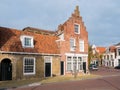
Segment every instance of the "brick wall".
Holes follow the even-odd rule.
[[[59,25],[58,30],[58,34],[60,33],[64,33],[64,40],[60,41],[59,40],[59,45],[61,56],[61,60],[65,61],[65,66],[66,64],[66,55],[64,54],[69,53],[84,54],[88,54],[88,31],[87,33],[86,28],[83,21],[82,22],[82,18],[79,14],[79,10],[78,12],[77,9],[75,11],[71,16],[63,25]],[[76,48],[75,52],[71,52],[70,49],[70,38],[74,38],[76,43]],[[79,40],[84,40],[84,50],[85,48],[84,52],[80,52],[79,45]],[[76,24],[80,25],[80,34],[75,34],[74,29],[74,24]],[[88,65],[87,61],[86,62]],[[66,65],[65,68],[66,70]]]

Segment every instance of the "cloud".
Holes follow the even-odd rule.
[[[70,17],[72,12],[73,12],[76,5],[79,5],[80,10],[80,14],[82,17],[86,27],[89,34],[89,40],[92,44],[101,45],[108,45],[112,43],[110,42],[118,42],[120,41],[119,32],[120,34],[120,29],[119,25],[120,21],[120,4],[119,6],[120,0],[114,0],[116,1],[110,0],[67,0],[16,0],[13,2],[12,2],[9,0],[2,0],[0,4],[0,11],[2,12],[0,15],[0,26],[13,27],[11,28],[23,29],[24,27],[31,26],[33,27],[46,29],[55,30],[59,24],[63,23]]]

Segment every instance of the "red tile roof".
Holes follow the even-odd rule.
[[[27,27],[22,30],[25,31],[36,33],[46,35],[55,35],[55,31],[50,30],[46,30],[35,28],[31,27]]]
[[[102,54],[103,53],[107,50],[106,49],[105,47],[96,47],[96,48],[98,52],[98,53]]]
[[[115,52],[116,51],[116,47],[114,46],[110,46],[109,48],[110,52]]]
[[[30,32],[24,31],[13,29],[8,28],[0,27],[0,50],[2,51],[17,52],[22,52],[37,53],[44,53],[55,54],[59,54],[59,49],[57,45],[56,40],[59,38],[55,36],[46,35],[38,34]],[[21,35],[26,35],[33,36],[34,40],[34,48],[23,48],[22,45],[20,38]]]

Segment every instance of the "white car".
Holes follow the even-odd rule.
[[[91,65],[90,68],[90,70],[92,70],[95,71],[93,70],[97,71],[98,69],[96,65]]]

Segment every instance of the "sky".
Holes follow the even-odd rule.
[[[74,10],[77,5],[79,6],[80,14],[81,15],[85,25],[88,32],[89,38],[89,42],[91,45],[94,44],[97,46],[106,46],[106,47],[111,45],[116,44],[120,42],[120,0],[0,0],[0,26],[3,27],[13,28],[21,30],[24,28],[29,26],[32,27],[49,30],[53,30],[53,31],[57,30],[57,28],[59,24],[63,24],[71,15],[74,11]]]

